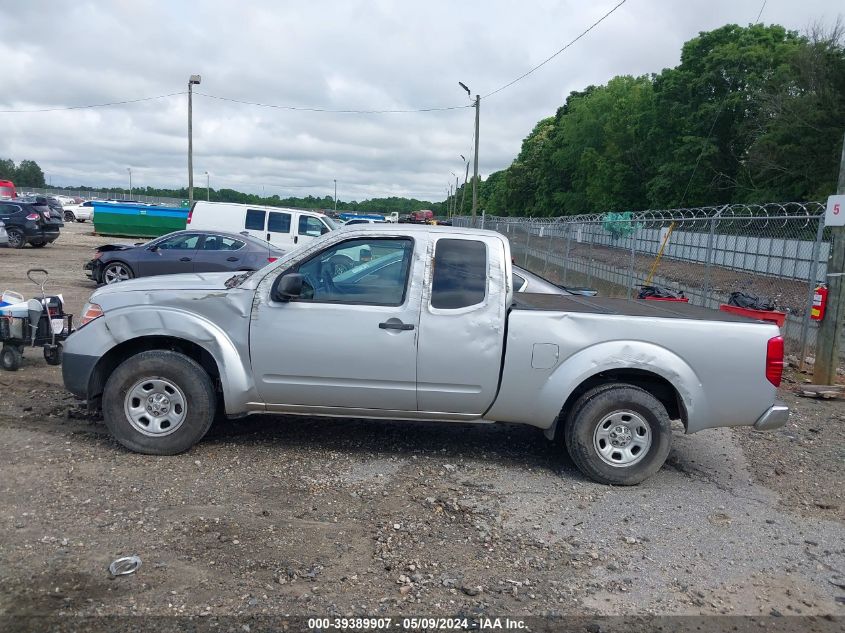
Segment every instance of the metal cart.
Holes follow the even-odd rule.
[[[31,306],[26,317],[0,315],[0,342],[3,346],[0,350],[0,366],[7,371],[15,371],[20,367],[25,347],[42,347],[45,361],[50,365],[60,365],[62,360],[63,342],[73,330],[73,316],[64,312],[60,297],[46,295],[46,287],[49,282],[49,272],[43,269],[29,269],[26,276],[42,290],[40,299],[30,301]],[[35,279],[35,274],[43,274],[42,278]]]

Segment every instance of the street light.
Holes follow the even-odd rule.
[[[478,163],[479,141],[480,98],[480,95],[477,94],[474,101],[475,113],[475,141],[474,164],[473,197],[472,211],[473,225],[474,225],[477,212],[477,199],[478,177]],[[471,99],[471,91],[464,83],[458,82],[461,87],[465,90]]]
[[[201,84],[201,76],[197,74],[189,76],[188,89],[188,160],[189,182],[189,205],[193,206],[193,177],[192,154],[192,86]]]
[[[127,167],[127,169],[129,177],[129,195],[130,201],[132,198],[132,172],[131,167]]]
[[[210,201],[210,176],[208,171],[204,172],[207,178],[207,201]]]

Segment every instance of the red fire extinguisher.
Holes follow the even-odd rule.
[[[811,320],[820,321],[824,318],[828,294],[828,288],[824,285],[820,285],[815,288],[811,312]]]

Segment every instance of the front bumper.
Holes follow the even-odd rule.
[[[93,280],[98,283],[101,283],[101,269],[102,267],[98,259],[92,259],[84,265],[84,269],[86,273],[87,277]]]
[[[81,354],[70,353],[65,351],[62,360],[62,375],[65,388],[77,397],[84,400],[88,400],[89,396],[89,391],[90,379],[96,365],[99,360],[99,356],[92,356]]]
[[[755,422],[753,426],[755,430],[762,431],[772,430],[783,427],[786,423],[788,419],[789,411],[788,407],[781,401],[775,401],[774,405],[770,408]]]

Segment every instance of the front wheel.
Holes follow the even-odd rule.
[[[186,451],[203,438],[212,424],[216,408],[216,395],[209,375],[196,361],[178,352],[162,350],[151,350],[131,356],[113,371],[105,386],[103,397],[103,411],[105,423],[117,441],[134,452],[156,455],[172,455]]]
[[[59,343],[55,345],[45,345],[43,348],[43,355],[48,365],[55,366],[61,365],[63,356],[63,345]]]
[[[76,218],[73,212],[69,211],[64,211],[63,218],[64,222],[73,222]]]
[[[134,278],[134,274],[131,268],[122,262],[112,262],[105,266],[102,275],[103,283],[109,285]]]
[[[660,469],[668,456],[671,446],[671,422],[663,404],[649,392],[626,382],[610,385],[602,385],[587,392],[576,402],[565,425],[565,441],[569,454],[582,473],[599,483],[619,485],[635,485],[650,477]]]

